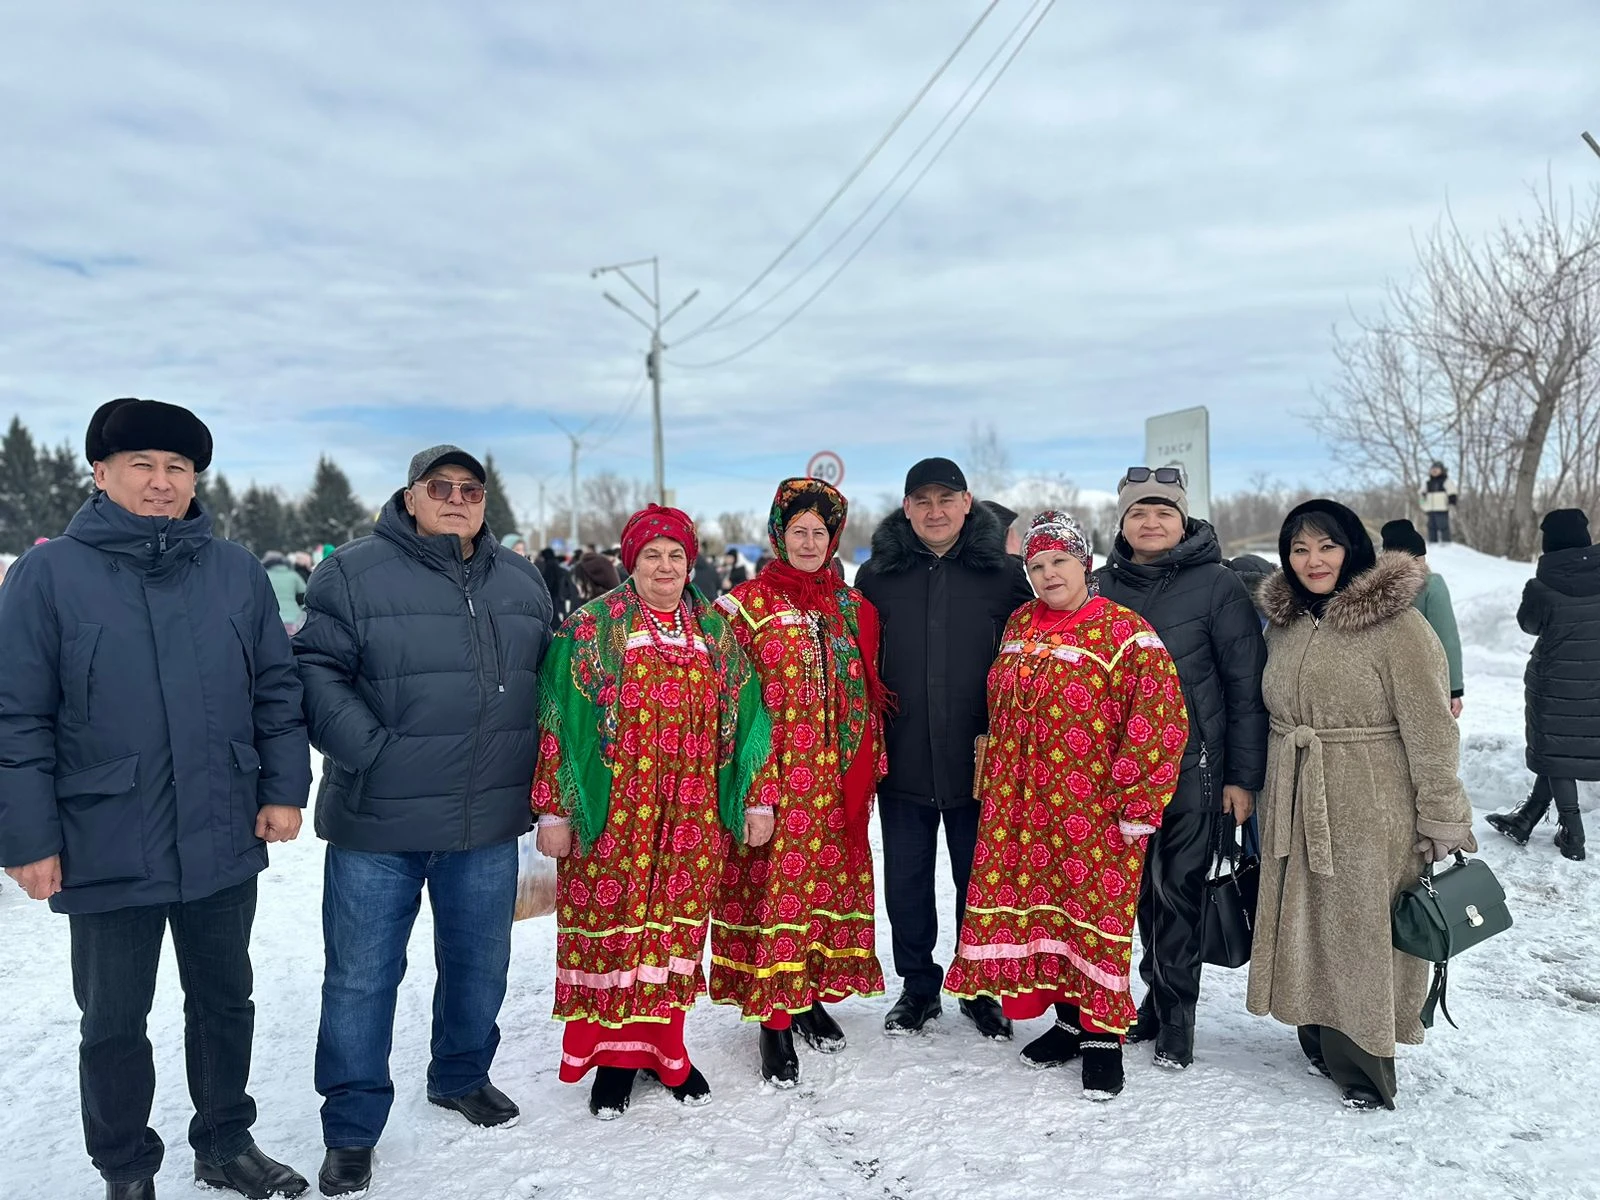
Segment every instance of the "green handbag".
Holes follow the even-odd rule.
[[[1435,875],[1430,865],[1418,882],[1405,888],[1396,899],[1392,913],[1392,943],[1396,949],[1435,964],[1432,984],[1420,1017],[1423,1028],[1432,1028],[1436,1007],[1454,1028],[1446,1003],[1448,960],[1461,952],[1513,926],[1503,889],[1486,863],[1456,851],[1455,864]]]

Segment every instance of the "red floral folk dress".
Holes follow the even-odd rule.
[[[1159,637],[1139,615],[1097,596],[1073,614],[1056,613],[1037,600],[1021,607],[1008,622],[999,655],[988,676],[990,731],[980,766],[980,827],[964,921],[945,989],[958,996],[994,995],[1015,1020],[1039,1016],[1054,1002],[1078,1006],[1085,1030],[1122,1034],[1137,1015],[1129,993],[1131,942],[1146,845],[1175,789],[1189,724],[1174,663]]]
[[[621,659],[611,769],[610,807],[602,833],[559,863],[556,912],[558,927],[554,1017],[567,1023],[560,1072],[563,1082],[576,1082],[594,1065],[652,1068],[669,1087],[683,1083],[691,1067],[683,1043],[683,1015],[706,990],[702,962],[712,898],[733,838],[719,819],[718,769],[736,750],[728,741],[721,682],[698,630],[681,663],[659,651],[643,621],[630,622]],[[535,814],[562,816],[560,780],[563,750],[558,738],[546,730],[531,797]],[[769,775],[752,787],[749,803],[770,803],[776,795]],[[581,611],[570,623],[581,640],[585,626]]]
[[[875,950],[873,867],[866,829],[869,799],[885,769],[881,713],[872,709],[864,661],[875,661],[878,633],[875,609],[850,589],[830,614],[802,609],[763,576],[741,585],[717,602],[753,663],[773,726],[773,763],[779,789],[774,836],[762,847],[735,846],[727,859],[712,924],[711,996],[715,1002],[740,1006],[744,1018],[782,1026],[791,1014],[851,996],[881,995],[885,980]]]

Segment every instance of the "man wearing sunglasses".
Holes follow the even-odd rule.
[[[1189,714],[1190,734],[1176,791],[1149,846],[1139,897],[1138,918],[1143,954],[1138,970],[1147,990],[1129,1042],[1154,1040],[1156,1064],[1182,1070],[1193,1062],[1194,1021],[1201,976],[1200,924],[1205,879],[1220,839],[1235,840],[1234,827],[1250,818],[1254,794],[1264,785],[1268,720],[1260,688],[1266,655],[1261,625],[1250,596],[1237,574],[1224,564],[1216,533],[1208,522],[1189,518],[1185,474],[1179,466],[1138,467],[1129,468],[1118,485],[1119,529],[1106,565],[1096,573],[1101,595],[1138,612],[1156,629],[1175,661]]]
[[[537,755],[538,668],[552,634],[552,603],[536,564],[501,546],[485,524],[486,472],[478,460],[456,446],[437,445],[415,455],[402,488],[384,505],[374,534],[341,547],[312,574],[306,597],[307,621],[295,638],[312,744],[325,755],[315,830],[327,843],[323,905],[325,972],[315,1070],[327,1154],[318,1180],[326,1196],[362,1191],[371,1181],[374,1151],[395,1098],[388,1063],[397,994],[406,964],[406,945],[426,886],[432,910],[437,970],[427,1100],[484,1127],[507,1125],[520,1115],[516,1105],[490,1083],[489,1071],[501,1036],[496,1022],[506,987],[520,835],[531,827],[530,788]]]

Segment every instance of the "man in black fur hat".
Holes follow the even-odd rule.
[[[872,556],[859,570],[856,587],[878,608],[883,628],[882,672],[885,685],[896,695],[898,707],[887,729],[889,772],[878,788],[878,808],[883,831],[885,902],[893,933],[894,964],[905,989],[885,1020],[890,1035],[912,1034],[940,1015],[943,969],[932,959],[939,926],[934,892],[937,840],[942,822],[956,890],[955,929],[960,929],[981,811],[974,797],[975,739],[987,731],[986,679],[1009,615],[1034,596],[1019,559],[1007,555],[1004,529],[989,508],[975,504],[959,466],[946,458],[929,458],[914,465],[906,477],[902,511],[890,514],[873,535]],[[1011,1024],[993,998],[961,999],[961,1009],[987,1038],[1010,1039]]]
[[[254,1026],[249,942],[267,843],[296,838],[311,781],[300,680],[270,582],[258,560],[241,545],[212,538],[210,519],[194,501],[197,477],[212,461],[212,439],[205,425],[186,408],[125,398],[101,406],[89,424],[85,447],[97,488],[61,536],[35,548],[12,568],[0,596],[0,863],[28,895],[69,916],[74,993],[81,1010],[80,1089],[86,1146],[113,1200],[150,1200],[165,1149],[149,1122],[156,1084],[147,1029],[165,932],[170,927],[185,998],[185,1047],[194,1116],[189,1128],[196,1182],[251,1197],[298,1196],[309,1188],[306,1179],[260,1152],[250,1135],[257,1109],[247,1090]]]

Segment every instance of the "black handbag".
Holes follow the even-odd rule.
[[[1432,983],[1420,1017],[1423,1028],[1432,1028],[1436,1008],[1454,1028],[1446,1003],[1449,960],[1461,952],[1513,926],[1503,889],[1486,863],[1457,851],[1454,865],[1435,875],[1431,864],[1418,882],[1405,888],[1396,899],[1392,912],[1392,944],[1397,950],[1435,964]]]
[[[1259,850],[1255,821],[1246,822],[1243,833],[1243,847],[1234,835],[1235,823],[1230,815],[1220,813],[1216,818],[1213,866],[1205,882],[1201,920],[1202,962],[1230,968],[1241,967],[1250,961],[1259,885]]]

